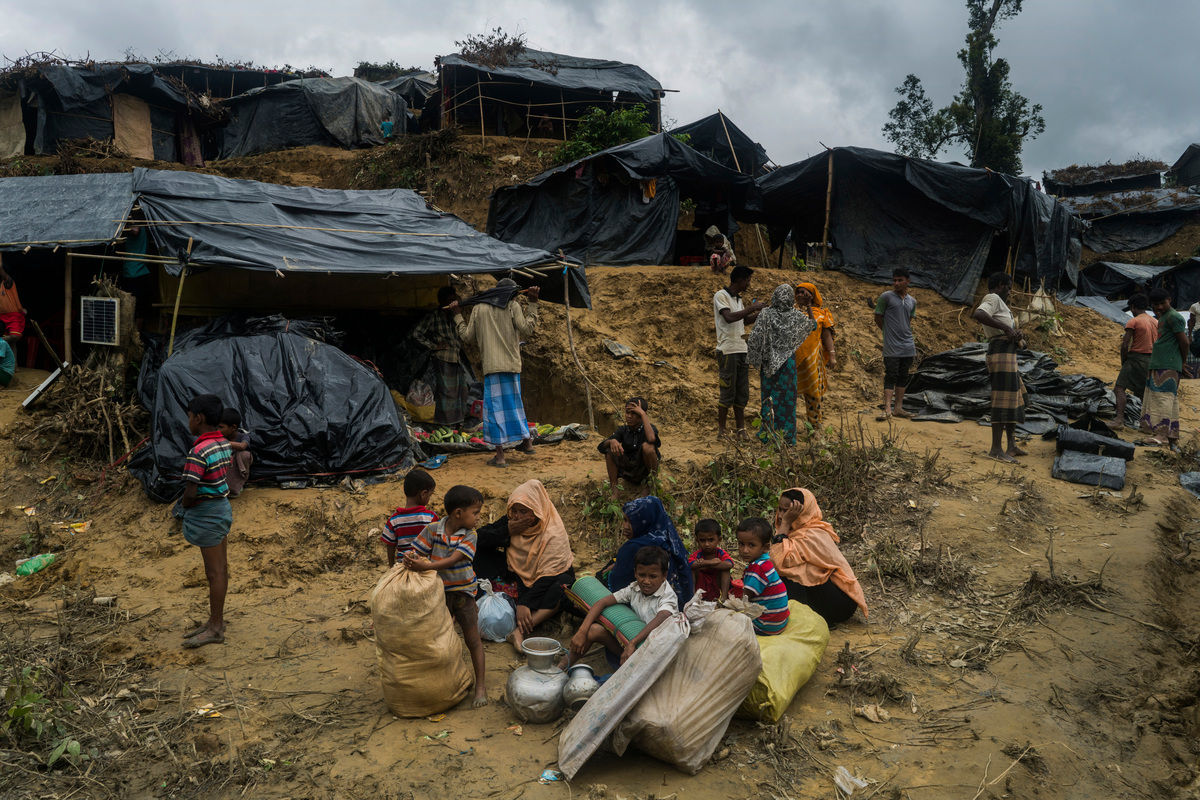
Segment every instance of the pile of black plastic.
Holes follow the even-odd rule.
[[[925,358],[912,377],[905,396],[904,407],[917,420],[955,423],[970,419],[988,423],[991,388],[986,363],[987,344],[969,343],[960,347]],[[1115,416],[1115,397],[1100,379],[1083,375],[1069,375],[1058,372],[1058,363],[1046,353],[1022,350],[1018,354],[1018,367],[1028,395],[1024,423],[1018,424],[1018,430],[1031,435],[1042,435],[1069,421],[1085,416],[1111,418]],[[1135,425],[1140,416],[1140,398],[1130,396],[1126,408],[1126,421]]]

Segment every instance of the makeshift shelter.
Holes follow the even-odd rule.
[[[251,90],[222,102],[233,117],[224,131],[219,153],[220,159],[231,158],[301,146],[320,145],[348,148],[381,145],[384,141],[381,129],[384,114],[388,113],[401,132],[407,116],[407,105],[403,97],[379,85],[356,77],[302,79]]]
[[[250,432],[254,458],[250,479],[280,481],[349,475],[359,477],[411,467],[423,454],[411,439],[388,389],[377,372],[323,340],[322,330],[279,317],[254,319],[222,318],[181,338],[166,361],[147,358],[138,390],[151,418],[150,442],[132,460],[128,470],[141,482],[149,496],[166,503],[182,492],[181,470],[194,437],[189,433],[184,409],[194,396],[211,392],[242,414],[242,428]]]
[[[1044,185],[1047,193],[1060,197],[1079,197],[1118,192],[1158,189],[1162,187],[1161,172],[1167,167],[1164,163],[1145,160],[1139,160],[1123,164],[1107,164],[1095,166],[1075,166],[1043,173]]]
[[[98,64],[85,66],[45,63],[11,70],[0,76],[0,159],[25,154],[53,154],[61,142],[78,139],[109,141],[133,158],[202,164],[201,134],[223,124],[227,116],[221,108],[177,83],[166,80],[151,64]]]
[[[726,167],[753,177],[759,177],[767,172],[770,160],[761,144],[755,142],[722,113],[719,109],[715,114],[673,129],[670,133],[677,137],[688,136],[687,143],[694,149],[708,158]]]
[[[437,123],[442,127],[457,125],[508,136],[557,136],[566,139],[580,117],[593,106],[608,110],[643,104],[648,108],[648,120],[655,130],[661,130],[661,98],[664,90],[659,82],[638,66],[609,60],[594,59],[526,49],[517,56],[509,56],[504,64],[489,64],[457,54],[440,56],[434,61],[438,74],[437,92],[427,109],[438,109]]]
[[[1177,233],[1186,223],[1200,219],[1200,193],[1191,188],[1160,188],[1147,190],[1115,192],[1105,194],[1060,198],[1061,203],[1086,222],[1082,235],[1082,243],[1094,252],[1101,253],[1133,251],[1151,247]]]
[[[704,205],[738,213],[752,200],[755,185],[751,178],[708,159],[669,134],[656,134],[544,172],[523,184],[499,188],[490,198],[488,233],[504,241],[566,254],[587,264],[627,265],[672,263],[674,255],[681,197],[689,197]]]
[[[890,283],[894,266],[911,269],[913,286],[930,288],[954,302],[969,303],[984,272],[1006,270],[1035,287],[1045,280],[1046,290],[1070,296],[1076,280],[1080,255],[1080,223],[1065,206],[1034,188],[1031,181],[986,170],[924,160],[864,148],[840,147],[791,165],[779,168],[758,179],[762,205],[748,219],[769,223],[773,249],[791,232],[796,241],[829,243],[825,264],[874,283]]]
[[[426,100],[437,89],[437,74],[429,72],[416,71],[403,74],[391,79],[378,81],[377,84],[402,96],[410,109],[423,109]]]
[[[1126,264],[1105,261],[1095,262],[1079,272],[1077,304],[1093,307],[1092,303],[1078,302],[1084,298],[1098,297],[1110,300],[1126,299],[1133,294],[1145,290],[1164,288],[1171,294],[1172,306],[1178,309],[1186,309],[1200,297],[1200,258],[1189,258],[1176,265],[1148,265]]]
[[[1176,185],[1181,187],[1200,186],[1200,144],[1191,144],[1174,164],[1170,167],[1168,174],[1174,178]]]
[[[243,69],[194,63],[174,62],[154,64],[154,68],[162,75],[177,79],[193,92],[216,98],[231,98],[255,88],[261,88],[304,78],[326,77],[318,73],[305,73],[271,69]]]

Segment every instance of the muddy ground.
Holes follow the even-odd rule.
[[[92,758],[43,768],[50,744],[30,741],[2,752],[1,790],[9,797],[454,797],[766,798],[834,796],[832,772],[841,765],[869,782],[861,797],[1187,797],[1196,794],[1198,588],[1190,542],[1199,531],[1200,505],[1177,486],[1182,459],[1140,447],[1119,498],[1049,478],[1054,444],[1035,440],[1016,469],[985,458],[990,429],[973,424],[876,423],[873,418],[880,377],[879,340],[866,304],[880,289],[834,273],[813,274],[838,318],[840,361],[828,403],[831,440],[869,448],[879,461],[852,493],[867,505],[855,524],[836,519],[872,610],[835,629],[816,675],[796,696],[782,728],[735,720],[718,761],[693,778],[641,754],[596,756],[570,784],[540,785],[536,778],[557,759],[557,725],[522,726],[502,701],[504,681],[519,660],[507,644],[486,644],[490,706],[474,712],[466,702],[438,719],[394,719],[383,704],[365,600],[386,564],[377,529],[402,498],[398,478],[372,486],[298,490],[253,487],[235,501],[227,643],[194,651],[180,649],[180,633],[207,614],[201,558],[172,529],[166,507],[149,502],[125,473],[6,447],[0,499],[0,550],[8,563],[31,547],[59,552],[55,566],[0,588],[6,675],[17,665],[40,669],[40,685],[68,687],[45,707]],[[711,295],[720,281],[703,269],[650,267],[590,270],[595,310],[572,312],[576,348],[591,380],[598,428],[611,424],[612,406],[634,392],[647,396],[664,437],[665,484],[714,514],[725,501],[696,478],[717,456],[739,457],[714,440]],[[459,482],[478,486],[487,498],[485,517],[500,515],[507,492],[531,476],[543,479],[567,521],[581,570],[597,567],[610,550],[608,535],[581,507],[600,495],[603,472],[593,440],[543,447],[502,471],[484,466],[486,455],[453,456],[435,475],[441,490]],[[563,308],[546,305],[542,330],[530,342],[525,381],[532,420],[586,421],[583,385],[567,347]],[[1064,309],[1065,335],[1046,340],[1071,360],[1063,368],[1114,380],[1121,329],[1090,312]],[[920,290],[916,337],[924,352],[936,352],[975,337],[962,309]],[[20,403],[39,374],[21,372],[22,388],[0,392],[0,426],[11,445],[24,427]],[[1195,444],[1197,390],[1188,382],[1181,391],[1186,439]],[[615,362],[601,347],[605,336],[631,346],[641,360]],[[797,275],[762,272],[751,292],[765,296],[775,283]],[[889,721],[873,723],[853,710],[873,702],[890,712]],[[743,457],[753,461],[769,455],[754,444]],[[95,606],[93,596],[116,597],[113,606]],[[570,631],[552,623],[545,633],[565,637]],[[89,521],[83,532],[56,523]],[[207,703],[220,717],[197,714]]]

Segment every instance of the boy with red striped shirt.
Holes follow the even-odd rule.
[[[225,540],[231,527],[231,507],[227,497],[226,474],[231,461],[231,451],[225,437],[217,428],[223,409],[222,401],[212,393],[193,397],[187,408],[189,432],[196,438],[187,456],[182,474],[185,487],[181,498],[183,535],[188,542],[200,548],[209,589],[210,617],[206,623],[185,634],[184,648],[194,648],[225,641],[223,611],[228,582],[228,564]]]
[[[478,524],[483,502],[482,493],[471,487],[459,485],[448,490],[444,499],[446,517],[439,522],[428,525],[414,540],[412,550],[403,555],[403,565],[410,570],[419,571],[436,570],[443,582],[447,608],[461,627],[464,640],[471,655],[475,674],[475,696],[472,707],[478,708],[487,704],[484,652],[478,626],[478,610],[475,599],[478,583],[473,567],[477,539],[474,529]]]
[[[439,516],[427,507],[436,486],[434,479],[424,470],[415,468],[405,476],[403,488],[406,496],[406,506],[396,509],[386,523],[380,539],[387,549],[388,569],[394,566],[397,553],[402,557],[412,549],[413,543],[419,534],[429,525],[439,521]]]
[[[770,524],[765,518],[753,517],[744,520],[737,526],[737,538],[740,556],[748,563],[743,576],[744,598],[763,607],[764,611],[753,623],[756,635],[778,635],[786,627],[789,617],[787,590],[771,562],[768,552],[773,532]]]

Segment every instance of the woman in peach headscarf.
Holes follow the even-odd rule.
[[[824,521],[814,495],[808,489],[792,488],[782,493],[776,513],[776,536],[769,552],[772,562],[787,588],[789,597],[807,605],[823,617],[831,627],[852,617],[857,607],[866,618],[868,611],[863,591],[852,569],[838,548],[839,538],[830,524]]]
[[[535,478],[517,487],[510,496],[507,511],[509,539],[506,556],[508,567],[516,576],[519,584],[516,605],[517,626],[509,640],[519,649],[524,639],[537,626],[557,613],[565,596],[565,589],[574,582],[573,557],[565,525],[542,483]]]
[[[806,420],[816,430],[820,430],[823,418],[822,409],[823,397],[828,389],[828,369],[836,366],[836,354],[833,337],[834,318],[824,305],[818,288],[813,283],[798,283],[795,290],[796,306],[816,323],[816,328],[809,334],[796,351],[797,377],[797,392],[805,400]]]

